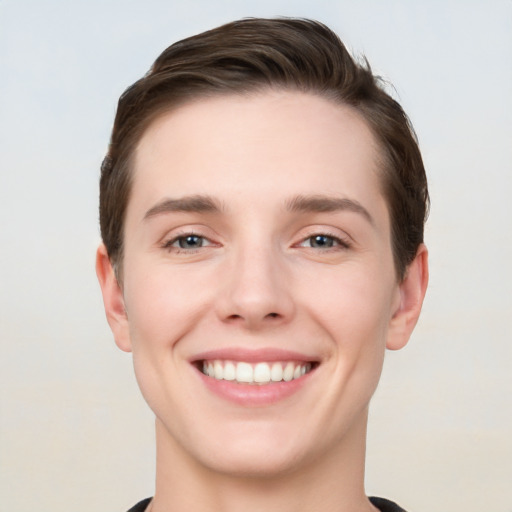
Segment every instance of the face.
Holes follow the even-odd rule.
[[[133,352],[135,371],[142,393],[156,415],[161,444],[173,452],[219,472],[252,474],[279,472],[309,464],[347,449],[347,440],[364,431],[367,406],[379,378],[385,347],[398,348],[406,342],[420,309],[410,312],[407,280],[398,284],[393,262],[388,211],[379,180],[378,148],[370,130],[356,112],[307,93],[270,92],[248,97],[229,96],[195,101],[159,118],[146,132],[136,150],[133,188],[126,216],[122,290],[117,286],[103,249],[99,250],[98,265],[108,317],[119,347]]]

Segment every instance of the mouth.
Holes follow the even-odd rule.
[[[307,383],[314,382],[313,375],[321,364],[322,360],[312,354],[308,355],[304,353],[269,347],[254,350],[240,347],[230,347],[211,350],[196,355],[189,361],[207,390],[220,398],[237,406],[261,408],[280,403],[303,389],[310,389]]]
[[[310,361],[274,361],[266,362],[262,361],[254,363],[250,362],[218,359],[204,359],[194,363],[197,369],[204,375],[216,380],[248,385],[267,385],[285,382],[289,382],[300,379],[308,374],[318,366],[318,362]]]

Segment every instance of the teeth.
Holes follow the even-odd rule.
[[[210,377],[214,377],[214,367],[212,362],[210,362],[204,364],[203,369],[204,373]]]
[[[283,378],[283,369],[281,364],[279,363],[275,363],[272,365],[271,374],[271,380],[274,382],[279,382],[284,379]]]
[[[213,367],[214,365],[214,377],[217,379],[222,379],[223,377],[223,367],[221,362],[219,361],[215,361]]]
[[[253,365],[246,362],[237,362],[216,360],[214,361],[204,361],[202,370],[205,375],[219,380],[236,381],[240,383],[253,384],[266,384],[273,382],[289,381],[300,378],[311,370],[311,363],[278,362],[270,363],[260,362]]]
[[[283,380],[287,382],[292,380],[293,378],[295,365],[292,363],[288,363],[284,369],[283,374]]]
[[[271,373],[269,365],[266,363],[258,363],[254,369],[254,382],[261,383],[266,383],[270,382],[271,378]]]
[[[236,378],[237,382],[248,383],[253,382],[253,376],[254,374],[252,366],[248,363],[239,362],[236,366]]]
[[[231,381],[236,379],[236,370],[235,365],[231,362],[227,362],[224,366],[224,370],[223,379]]]

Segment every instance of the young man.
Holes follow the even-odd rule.
[[[139,503],[132,511],[170,512],[307,511],[402,511],[388,500],[366,497],[363,485],[367,408],[380,376],[385,348],[398,349],[406,344],[418,318],[427,284],[427,252],[423,242],[423,226],[429,201],[423,164],[412,130],[401,107],[382,90],[368,68],[356,64],[333,32],[313,21],[246,19],[185,40],[166,49],[147,74],[122,95],[101,177],[100,218],[103,242],[97,252],[97,267],[107,318],[119,348],[132,352],[137,382],[156,417],[157,469],[155,498]]]

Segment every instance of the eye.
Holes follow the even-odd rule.
[[[338,247],[343,248],[348,248],[349,244],[337,237],[331,235],[325,234],[316,234],[307,238],[301,242],[300,247],[308,247],[316,249],[330,249]]]
[[[315,235],[308,238],[309,245],[314,248],[330,248],[332,247],[337,243],[333,237],[326,235]]]
[[[212,242],[205,237],[191,233],[180,235],[164,243],[164,248],[172,250],[183,251],[193,251],[204,247],[213,245]]]
[[[187,235],[179,237],[175,240],[173,245],[177,245],[180,249],[193,249],[201,247],[205,244],[205,239],[201,236],[190,234],[192,235]]]

